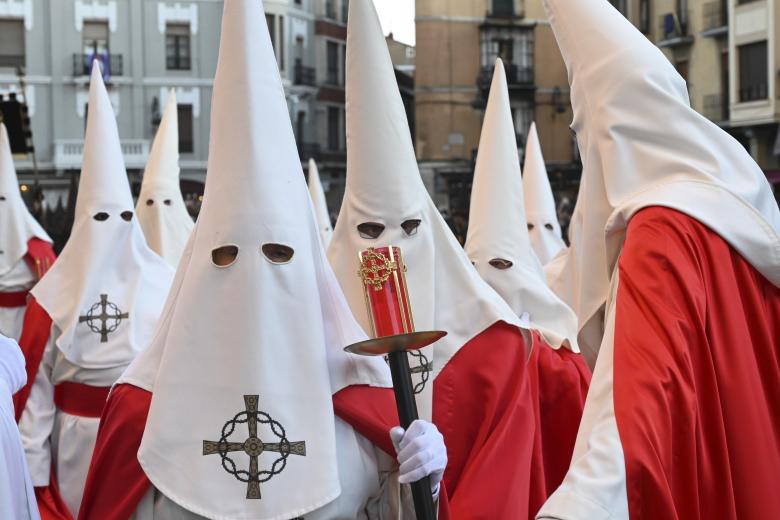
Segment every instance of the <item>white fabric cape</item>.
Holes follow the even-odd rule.
[[[29,240],[35,237],[51,243],[53,241],[29,212],[22,197],[12,157],[9,138],[5,125],[0,122],[0,277],[10,272],[24,257],[27,253]]]
[[[547,286],[542,266],[531,245],[525,219],[520,167],[504,66],[499,58],[496,64],[482,130],[472,189],[470,217],[465,251],[484,280],[500,294],[518,316],[527,315],[530,327],[539,331],[547,342],[554,348],[565,346],[577,353],[577,321],[574,313]],[[504,270],[489,264],[497,259],[510,261],[512,265]]]
[[[175,268],[194,225],[183,200],[179,182],[178,121],[175,89],[169,93],[162,119],[154,140],[143,178],[142,184],[136,208],[137,217],[150,248],[165,259],[171,266]]]
[[[543,265],[547,264],[562,250],[566,247],[562,237],[561,227],[558,220],[554,199],[547,172],[535,123],[531,123],[526,144],[523,172],[523,183],[526,218],[529,224],[533,226],[529,231],[531,243],[536,254]]]
[[[365,330],[370,330],[362,283],[358,275],[358,253],[368,247],[399,246],[408,269],[406,274],[416,330],[445,330],[449,335],[421,352],[434,364],[428,382],[416,397],[421,418],[430,419],[432,414],[432,381],[462,346],[498,321],[520,326],[520,319],[495,291],[481,279],[441,216],[426,190],[419,173],[406,117],[384,37],[371,0],[354,0],[350,3],[347,46],[347,171],[345,195],[328,256],[354,313]],[[362,238],[356,226],[367,221],[383,224],[386,228],[377,239]],[[410,236],[400,226],[406,220],[421,220],[417,230]],[[420,382],[421,374],[414,374],[415,384]]]
[[[667,58],[614,9],[601,0],[544,0],[543,2],[567,67],[574,113],[573,129],[576,133],[583,164],[583,176],[569,234],[572,244],[551,286],[578,314],[580,347],[592,366],[603,334],[602,316],[612,270],[617,260],[629,220],[640,209],[655,205],[675,209],[695,218],[720,235],[773,284],[780,285],[780,212],[766,177],[739,142],[690,107],[686,85]]]
[[[310,159],[308,169],[308,188],[312,201],[323,246],[327,249],[332,238],[333,230],[332,225],[322,184],[319,175],[318,167],[313,159]]]
[[[153,395],[138,459],[153,486],[169,499],[193,513],[211,518],[250,519],[287,519],[305,515],[336,499],[341,493],[335,442],[335,421],[331,394],[349,385],[390,386],[389,372],[381,358],[359,358],[342,351],[346,345],[366,338],[354,320],[325,257],[297,152],[283,89],[266,25],[262,3],[256,0],[232,0],[224,3],[220,51],[213,91],[211,144],[205,194],[200,216],[181,261],[161,322],[149,347],[119,380],[151,391]],[[250,456],[240,449],[225,454],[231,462],[207,447],[209,441],[244,443],[250,436],[248,417],[258,417],[257,435],[266,448],[257,458],[258,471],[279,471],[275,475],[250,473]],[[295,252],[289,261],[277,263],[263,252],[268,244],[283,244]],[[237,247],[237,258],[227,266],[213,263],[213,250],[227,246]],[[285,442],[305,442],[305,453],[291,452],[283,462],[279,450]],[[258,498],[248,498],[248,480],[261,478]],[[259,417],[246,409],[245,396],[256,396]],[[233,462],[244,482],[226,470]]]
[[[55,340],[58,348],[68,361],[80,367],[97,369],[128,365],[149,341],[173,276],[173,270],[157,255],[148,248],[133,210],[132,198],[125,170],[115,118],[98,66],[93,66],[83,164],[75,211],[75,219],[70,238],[57,261],[31,292],[52,319],[60,334]],[[107,314],[122,317],[105,320],[107,333],[103,334],[101,315],[104,305]],[[132,218],[127,222],[121,215],[129,213]]]

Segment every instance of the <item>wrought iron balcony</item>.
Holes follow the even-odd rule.
[[[673,47],[683,45],[689,45],[693,42],[693,38],[688,31],[688,11],[682,11],[663,14],[659,18],[659,41],[656,43],[658,47]]]
[[[486,18],[513,18],[518,16],[515,6],[515,0],[492,0],[490,3],[490,8],[486,14]]]
[[[504,64],[508,85],[510,89],[515,88],[533,88],[534,84],[534,70],[533,66],[521,67],[515,64]],[[479,76],[477,80],[477,84],[480,89],[487,91],[490,87],[494,70],[494,66],[487,66],[481,68]]]
[[[315,86],[316,84],[316,70],[312,67],[305,66],[300,63],[295,63],[293,83],[296,85]]]
[[[301,161],[307,161],[310,159],[318,159],[320,155],[321,148],[319,143],[315,143],[299,142],[298,145],[299,156]]]
[[[740,102],[747,102],[764,100],[768,99],[768,85],[765,83],[756,83],[756,84],[743,87],[739,89],[739,96]]]
[[[73,55],[73,76],[88,76],[91,72],[92,62],[97,59],[100,62],[104,77],[119,76],[123,76],[123,57],[119,54],[109,54],[79,53]]]
[[[727,7],[723,1],[719,0],[704,4],[703,9],[703,25],[702,36],[709,37],[724,35],[728,33],[728,12]]]

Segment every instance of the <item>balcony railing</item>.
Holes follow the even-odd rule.
[[[508,64],[504,63],[507,78],[507,82],[510,88],[515,87],[530,87],[534,85],[534,68],[531,66],[522,67],[515,64]],[[481,69],[477,82],[480,89],[488,90],[490,87],[494,70],[494,66],[486,66]]]
[[[766,83],[761,83],[741,88],[739,90],[739,96],[740,102],[746,102],[764,100],[768,98],[768,87]]]
[[[708,95],[704,96],[702,114],[712,121],[717,122],[727,121],[728,115],[727,97],[721,94],[715,94],[713,95]]]
[[[73,76],[88,76],[91,72],[92,62],[97,59],[100,62],[104,77],[119,76],[123,76],[123,59],[122,55],[116,54],[73,54]]]
[[[294,76],[293,81],[295,85],[315,86],[316,82],[315,68],[306,66],[296,62],[294,70]]]
[[[718,30],[722,30],[719,32],[727,32],[728,18],[727,6],[720,0],[704,4],[703,9],[703,19],[702,32],[706,34]]]
[[[310,159],[318,159],[321,151],[320,145],[319,143],[315,143],[299,142],[298,144],[299,156],[302,161],[306,161]]]
[[[335,0],[329,0],[325,2],[325,17],[331,19],[336,20],[337,18]]]
[[[656,44],[660,47],[668,47],[693,43],[693,39],[688,32],[688,12],[673,12],[664,14],[659,17],[659,40]]]
[[[56,140],[54,144],[54,167],[59,170],[76,169],[80,169],[82,165],[84,144],[84,140]],[[126,168],[131,169],[139,169],[145,167],[149,153],[149,141],[142,139],[127,139],[121,141],[121,148]]]

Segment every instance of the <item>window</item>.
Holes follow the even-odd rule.
[[[640,0],[639,5],[639,29],[641,32],[646,34],[650,32],[650,0]]]
[[[284,52],[285,48],[284,29],[285,28],[284,21],[284,17],[280,15],[279,20],[279,43],[277,56],[278,58],[278,65],[281,71],[285,69],[285,56]]]
[[[328,133],[328,148],[335,151],[341,149],[341,138],[340,127],[341,111],[339,107],[328,107],[327,115]]]
[[[512,103],[512,112],[517,140],[520,147],[524,147],[527,139],[527,133],[533,120],[534,114],[534,108],[533,103],[527,101],[523,101],[516,104]]]
[[[17,67],[25,65],[25,32],[23,20],[9,19],[0,19],[0,67]]]
[[[339,85],[339,65],[338,67],[339,55],[338,44],[329,40],[327,43],[327,72],[326,83],[332,85]]]
[[[495,16],[513,16],[515,12],[514,0],[492,0],[492,7],[491,14]]]
[[[167,24],[166,29],[166,66],[167,70],[191,70],[190,50],[191,44],[190,28],[188,24]]]
[[[178,118],[179,144],[179,149],[180,153],[194,153],[193,125],[193,110],[192,105],[184,104],[180,104],[177,106]]]
[[[740,46],[738,47],[739,71],[739,98],[741,102],[745,102],[766,99],[768,96],[768,50],[766,41],[763,41]]]
[[[104,56],[109,54],[109,32],[108,23],[104,21],[86,21],[83,23],[82,36],[82,49],[84,54],[89,57],[98,56]]]
[[[270,39],[275,53],[276,49],[275,28],[275,15],[266,14],[266,20],[270,36]]]

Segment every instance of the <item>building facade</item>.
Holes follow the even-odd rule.
[[[163,1],[159,0],[0,0],[0,96],[7,100],[12,93],[28,105],[35,155],[16,155],[16,166],[24,188],[35,183],[43,188],[43,207],[50,209],[67,207],[73,179],[81,167],[91,61],[99,60],[117,118],[123,154],[131,183],[136,193],[170,87],[176,89],[179,106],[179,120],[182,187],[193,213],[197,212],[207,165],[211,93],[218,55],[222,0]],[[347,0],[264,0],[266,19],[279,66],[302,161],[317,158],[325,187],[334,184],[332,207],[339,207],[345,168],[344,64],[346,45]]]
[[[567,211],[576,196],[580,167],[569,124],[572,118],[566,71],[549,24],[546,20],[540,0],[416,0],[417,41],[416,106],[417,133],[416,142],[422,175],[438,206],[452,217],[453,227],[465,226],[474,164],[484,112],[496,58],[502,58],[506,71],[518,145],[522,155],[531,121],[536,122],[551,179],[558,194],[562,211]]]
[[[778,74],[780,70],[780,7],[775,0],[614,0],[613,4],[622,12],[663,51],[687,82],[693,108],[718,124],[745,146],[773,184],[777,197],[780,190],[780,98]]]

